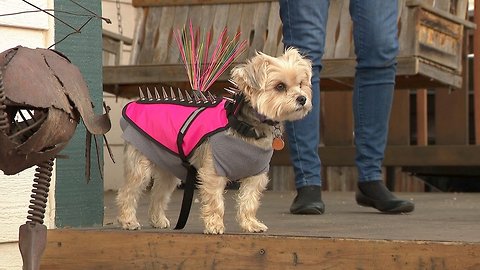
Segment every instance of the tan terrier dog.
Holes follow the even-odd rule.
[[[204,223],[204,234],[223,234],[225,230],[223,219],[224,215],[224,190],[228,181],[239,180],[240,184],[237,200],[237,219],[241,228],[247,232],[264,232],[268,228],[255,217],[260,204],[260,198],[268,183],[268,164],[273,153],[272,144],[281,134],[279,127],[281,122],[301,119],[312,109],[311,81],[312,69],[311,62],[303,57],[297,49],[289,48],[280,57],[272,57],[260,52],[244,64],[234,67],[231,74],[232,81],[236,86],[236,97],[234,109],[235,123],[230,121],[222,133],[225,138],[219,140],[216,134],[202,141],[188,156],[188,162],[197,169],[198,186],[201,203],[201,217]],[[125,184],[118,190],[117,203],[119,210],[118,220],[122,228],[132,230],[141,228],[135,214],[139,198],[146,186],[153,180],[149,212],[151,225],[156,228],[166,228],[171,225],[165,214],[172,193],[180,183],[179,175],[172,172],[168,166],[160,166],[141,150],[127,140],[125,148]],[[250,175],[232,179],[232,174],[222,172],[230,167],[250,168],[245,163],[252,159],[258,168],[257,150],[265,154],[266,159],[256,172]],[[226,146],[225,137],[227,141],[239,139],[244,145],[231,150]],[[222,162],[216,159],[223,151],[226,157]],[[214,150],[218,141],[223,147],[221,151]],[[247,157],[236,152],[247,148]]]

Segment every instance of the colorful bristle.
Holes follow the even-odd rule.
[[[208,31],[205,35],[201,35],[200,30],[193,28],[191,21],[187,30],[187,26],[180,30],[175,31],[174,36],[179,48],[181,58],[185,66],[186,70],[192,89],[202,91],[206,91],[221,75],[238,56],[246,50],[247,40],[240,41],[240,33],[238,33],[231,39],[228,38],[226,28],[222,31],[214,46],[212,54],[209,53],[210,50],[212,34]]]

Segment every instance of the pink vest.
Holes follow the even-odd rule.
[[[225,107],[225,99],[220,102],[215,104],[209,104],[199,108],[198,105],[187,106],[183,104],[146,103],[138,102],[132,102],[126,105],[123,110],[123,117],[140,132],[164,147],[170,152],[181,157],[183,159],[188,159],[193,150],[205,139],[212,134],[225,130],[228,126],[228,122],[227,113]]]

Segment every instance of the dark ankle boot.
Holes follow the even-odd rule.
[[[356,201],[359,205],[363,206],[372,207],[382,212],[389,213],[403,213],[412,212],[414,209],[414,204],[409,201],[396,198],[386,187],[382,181],[369,181],[365,182],[358,182],[358,189],[356,193]]]
[[[321,186],[305,186],[297,189],[297,195],[294,200],[290,208],[290,212],[293,214],[323,214],[325,210],[325,206],[321,198]]]

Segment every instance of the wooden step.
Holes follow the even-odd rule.
[[[92,230],[62,229],[60,230],[49,230],[47,248],[42,260],[41,269],[113,269],[117,270],[150,269],[323,269],[480,269],[480,243],[417,241],[399,241],[285,236],[236,234],[219,236],[187,233],[160,233],[152,231]]]
[[[326,213],[322,215],[292,215],[287,211],[295,195],[295,192],[265,192],[257,217],[270,228],[265,234],[243,234],[235,220],[235,190],[228,190],[225,194],[225,235],[202,235],[203,226],[199,216],[198,194],[196,194],[189,220],[183,231],[152,229],[148,224],[148,195],[140,199],[137,214],[143,229],[139,231],[124,231],[119,228],[116,219],[115,192],[105,192],[105,214],[103,227],[49,230],[47,247],[42,260],[42,269],[116,269],[306,269],[436,269],[480,269],[480,234],[479,225],[480,196],[473,193],[397,193],[399,197],[415,201],[416,208],[413,213],[401,215],[384,215],[373,209],[357,206],[353,192],[323,192],[322,198],[326,204]],[[179,189],[173,195],[167,215],[174,226],[178,215],[183,192]]]

